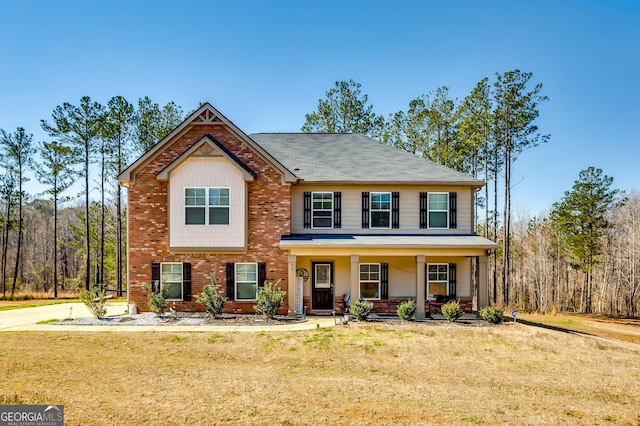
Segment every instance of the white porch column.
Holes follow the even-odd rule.
[[[297,290],[296,281],[296,268],[297,256],[289,254],[288,257],[288,316],[294,318],[296,317],[296,301],[297,297],[296,288]]]
[[[350,258],[351,265],[350,272],[350,293],[352,301],[359,299],[359,255],[351,255]]]
[[[416,258],[416,302],[417,306],[416,315],[416,319],[425,319],[425,301],[426,297],[425,290],[425,255],[417,255]]]
[[[478,304],[477,308],[479,309],[489,305],[489,298],[488,275],[488,258],[485,254],[485,256],[479,256],[478,259]]]

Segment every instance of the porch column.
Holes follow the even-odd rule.
[[[426,297],[425,292],[425,255],[417,255],[416,258],[416,301],[417,307],[416,314],[416,319],[425,319],[425,301]]]
[[[296,317],[296,303],[297,295],[296,288],[297,290],[296,281],[296,268],[297,256],[289,254],[288,257],[288,316],[294,318]]]
[[[359,299],[359,255],[351,255],[350,258],[351,265],[350,272],[350,293],[352,302]]]
[[[489,305],[489,297],[488,274],[488,258],[485,254],[485,256],[479,256],[477,261],[478,265],[478,297],[477,308],[479,309]]]

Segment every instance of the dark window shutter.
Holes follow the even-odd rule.
[[[311,228],[311,208],[312,204],[311,197],[311,192],[304,192],[304,228]]]
[[[258,262],[258,282],[257,284],[259,288],[264,287],[264,285],[266,281],[266,263],[262,262]]]
[[[457,192],[450,192],[449,195],[449,229],[457,229]]]
[[[456,298],[456,264],[454,263],[450,263],[449,266],[449,290],[448,295],[452,298]]]
[[[186,261],[183,265],[183,301],[190,301],[192,296],[191,275],[191,263],[186,263]]]
[[[235,300],[235,270],[234,263],[226,263],[226,296],[231,300]]]
[[[392,228],[394,229],[398,229],[399,227],[399,192],[392,192]]]
[[[155,262],[151,264],[151,281],[152,285],[151,286],[152,292],[157,293],[160,291],[160,263]]]
[[[388,263],[382,263],[381,266],[381,299],[388,299]]]
[[[428,221],[427,198],[427,192],[420,192],[420,208],[419,217],[420,225],[419,225],[421,229],[427,229],[428,227]]]
[[[334,205],[334,228],[341,228],[341,192],[334,192],[333,197],[335,198],[333,199]]]
[[[362,228],[364,229],[369,228],[369,207],[370,209],[369,200],[369,192],[362,192]]]

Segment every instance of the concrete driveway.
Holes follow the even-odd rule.
[[[270,326],[212,326],[208,325],[188,326],[124,326],[90,325],[38,324],[36,323],[53,319],[63,320],[69,318],[76,318],[91,317],[92,315],[83,303],[66,303],[60,304],[0,311],[0,332],[9,331],[86,331],[130,332],[158,331],[171,332],[227,332],[234,331],[239,332],[282,331],[305,330],[321,327],[329,327],[335,325],[334,319],[330,317],[309,317],[307,322],[293,324]],[[126,302],[109,302],[106,304],[107,310],[107,316],[123,315],[127,308]]]

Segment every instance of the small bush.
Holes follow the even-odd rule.
[[[278,312],[283,303],[286,292],[280,289],[279,286],[280,280],[276,283],[265,282],[264,286],[258,288],[257,297],[257,305],[254,305],[254,308],[257,313],[262,315],[267,318],[273,318]]]
[[[102,319],[106,314],[106,290],[99,287],[95,287],[91,289],[83,291],[80,296],[82,301],[87,307],[95,318]]]
[[[487,306],[480,309],[479,313],[480,317],[490,323],[494,324],[498,324],[502,322],[504,313],[503,309],[500,307],[491,305],[493,306]]]
[[[453,322],[460,318],[463,314],[462,310],[458,301],[450,301],[442,305],[441,311],[443,315],[448,321]]]
[[[208,276],[210,283],[203,288],[203,292],[199,295],[196,296],[197,302],[205,307],[206,312],[212,317],[215,318],[221,314],[225,304],[229,298],[222,296],[218,293],[215,275],[213,273]]]
[[[350,308],[350,313],[354,316],[354,320],[365,321],[373,308],[373,303],[369,301],[357,300],[352,302]]]
[[[408,300],[403,302],[398,306],[397,311],[397,315],[403,320],[407,321],[412,319],[417,309],[417,306],[415,300]]]
[[[162,316],[167,307],[167,301],[168,291],[166,287],[161,288],[158,292],[153,291],[147,283],[143,283],[143,288],[149,293],[148,297],[149,309],[158,316]]]

